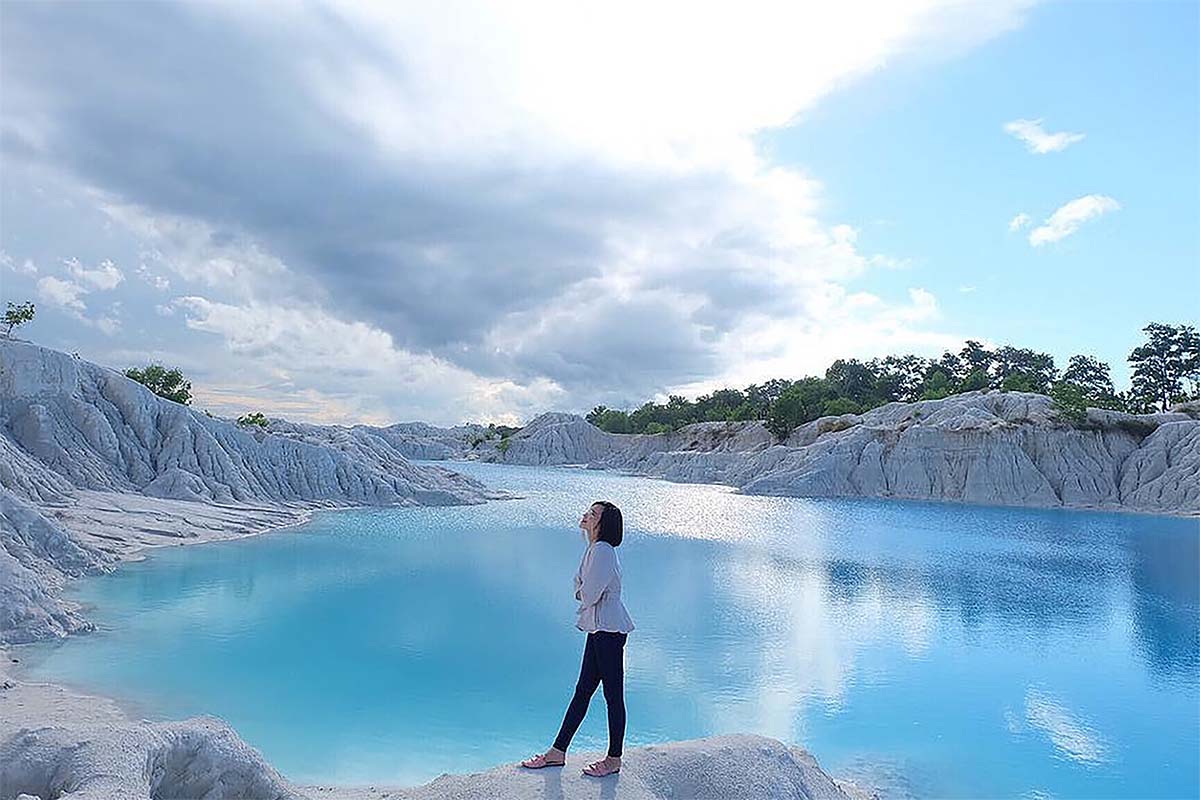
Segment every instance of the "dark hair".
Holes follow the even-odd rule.
[[[597,540],[606,542],[615,547],[621,544],[623,536],[623,519],[621,510],[612,503],[607,501],[597,501],[592,504],[603,506],[599,522],[599,530]]]

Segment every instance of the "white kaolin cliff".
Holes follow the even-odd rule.
[[[0,643],[24,641],[71,632],[87,625],[72,605],[59,599],[58,590],[65,578],[103,568],[139,548],[186,538],[219,538],[239,535],[297,521],[311,508],[354,505],[412,505],[477,503],[501,495],[466,477],[444,469],[411,464],[398,449],[379,439],[370,450],[343,447],[340,443],[249,430],[159,397],[122,374],[50,349],[18,341],[0,340]]]
[[[1059,419],[1048,397],[1031,393],[978,391],[930,401],[888,404],[863,414],[822,418],[798,427],[781,443],[758,422],[701,423],[661,435],[622,435],[603,432],[576,415],[555,413],[542,415],[509,439],[503,453],[494,441],[485,443],[470,455],[486,460],[529,465],[584,464],[684,482],[726,483],[747,493],[798,496],[883,497],[1018,506],[1088,508],[1186,515],[1200,514],[1200,410],[1188,403],[1167,414],[1133,415],[1090,409],[1085,423],[1076,426]]]

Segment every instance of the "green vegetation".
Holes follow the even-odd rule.
[[[143,369],[131,368],[126,370],[124,374],[128,377],[144,385],[157,395],[184,405],[189,404],[191,400],[191,383],[185,380],[181,371],[176,368],[168,369],[160,364],[150,364]]]
[[[1168,410],[1171,404],[1200,397],[1200,333],[1192,326],[1174,326],[1152,323],[1143,329],[1150,341],[1132,351],[1129,360],[1133,368],[1132,393],[1139,404],[1138,411]]]
[[[497,446],[498,451],[502,456],[506,453],[510,446],[511,442],[510,438],[507,436],[501,439]]]
[[[484,433],[477,435],[472,435],[468,440],[471,449],[477,448],[479,444],[488,441],[499,439],[500,441],[497,446],[502,455],[508,449],[507,438],[522,429],[518,427],[498,425],[494,423],[489,423]]]
[[[8,326],[5,336],[10,338],[14,328],[33,320],[35,315],[35,308],[33,302],[26,302],[19,305],[8,301],[7,306],[7,310],[0,322]]]
[[[244,427],[256,426],[265,429],[269,426],[269,421],[267,417],[260,412],[253,412],[239,417],[237,421],[238,425]]]
[[[1077,425],[1085,423],[1087,406],[1139,413],[1168,408],[1172,403],[1200,396],[1200,337],[1193,326],[1152,323],[1143,329],[1149,340],[1130,354],[1129,362],[1133,370],[1133,386],[1128,392],[1115,392],[1108,365],[1089,355],[1073,355],[1061,375],[1051,355],[1006,345],[990,351],[977,341],[968,341],[958,353],[946,352],[935,360],[907,354],[863,361],[838,358],[821,377],[805,377],[798,380],[775,379],[741,389],[724,388],[691,400],[672,394],[666,403],[647,402],[630,412],[598,405],[586,418],[594,425],[612,433],[664,433],[696,422],[761,420],[781,440],[800,424],[825,416],[861,413],[887,403],[938,399],[969,391],[984,390],[1034,392],[1049,395],[1060,418]]]

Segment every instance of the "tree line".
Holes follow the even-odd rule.
[[[665,404],[648,401],[632,411],[596,406],[585,418],[600,429],[614,433],[665,433],[696,422],[761,420],[778,438],[785,438],[795,427],[821,417],[864,412],[890,402],[938,399],[969,391],[991,389],[1049,394],[1058,413],[1067,421],[1082,425],[1089,407],[1137,413],[1165,411],[1174,403],[1200,398],[1200,335],[1194,326],[1152,323],[1141,329],[1147,338],[1127,356],[1133,372],[1130,390],[1115,392],[1108,364],[1088,355],[1073,355],[1060,373],[1051,354],[1006,345],[990,351],[977,341],[969,339],[958,353],[946,351],[936,360],[910,354],[863,361],[839,358],[828,367],[823,377],[808,376],[797,380],[773,379],[741,389],[723,388],[693,400],[671,394]],[[179,369],[153,363],[141,368],[128,368],[124,374],[167,399],[186,405],[191,403],[191,384]],[[8,326],[4,336],[35,318],[34,304],[9,302],[0,323]],[[498,437],[505,440],[519,428],[491,425],[471,446]],[[265,427],[267,418],[259,412],[239,417],[238,425]]]
[[[1143,328],[1147,340],[1129,354],[1133,385],[1124,393],[1114,390],[1109,365],[1090,355],[1073,355],[1060,373],[1051,354],[1006,345],[991,351],[972,339],[957,353],[947,351],[935,360],[909,354],[861,361],[857,359],[837,359],[821,377],[809,376],[796,380],[774,379],[740,389],[724,388],[691,400],[671,394],[666,403],[647,402],[631,411],[596,406],[587,416],[588,421],[607,432],[662,434],[696,422],[761,420],[781,439],[797,426],[824,416],[860,413],[890,402],[938,399],[973,390],[991,389],[1049,394],[1063,418],[1078,425],[1085,419],[1087,406],[1139,413],[1168,409],[1172,403],[1200,398],[1200,336],[1194,326],[1152,323]]]

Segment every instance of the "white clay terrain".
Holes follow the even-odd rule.
[[[527,465],[575,464],[679,481],[729,484],[746,493],[789,496],[894,498],[1033,507],[1061,507],[1185,515],[1200,515],[1200,408],[1193,401],[1167,413],[1135,415],[1089,408],[1087,423],[1077,428],[1058,419],[1047,396],[1021,392],[975,391],[939,400],[888,404],[865,413],[821,418],[798,427],[780,444],[761,422],[702,422],[665,435],[607,434],[575,414],[545,413],[510,438],[503,454],[494,439],[463,455],[484,460]]]
[[[370,505],[412,506],[477,503],[509,497],[448,469],[408,463],[408,457],[437,459],[462,454],[484,431],[478,425],[446,430],[414,422],[383,428],[303,425],[274,420],[269,431],[249,430],[158,397],[117,372],[26,342],[0,339],[0,645],[69,635],[92,627],[78,607],[60,596],[65,581],[84,574],[109,570],[151,548],[234,538],[303,522],[314,509]],[[133,720],[108,699],[82,695],[60,686],[24,681],[11,673],[21,648],[0,649],[0,800],[101,800],[145,798],[330,798],[340,800],[375,798],[557,798],[595,794],[610,798],[722,798],[757,796],[835,800],[866,796],[858,789],[832,781],[806,752],[763,737],[736,735],[627,750],[622,773],[597,780],[580,775],[578,767],[602,755],[571,753],[568,768],[527,771],[511,765],[472,775],[444,776],[420,788],[292,786],[224,722],[211,716],[171,722]]]
[[[724,483],[750,494],[825,497],[871,497],[1030,507],[1059,507],[1191,516],[1200,514],[1200,402],[1182,403],[1169,412],[1139,415],[1089,408],[1086,423],[1076,427],[1057,417],[1049,397],[1032,393],[979,390],[936,400],[888,404],[864,413],[821,418],[798,427],[781,443],[760,421],[696,423],[667,434],[609,434],[577,415],[558,412],[543,413],[507,440],[505,449],[479,425],[445,429],[412,423],[387,428],[318,426],[272,421],[269,430],[304,440],[367,451],[389,445],[430,459],[475,460],[533,466],[575,465],[616,470],[679,482]]]

